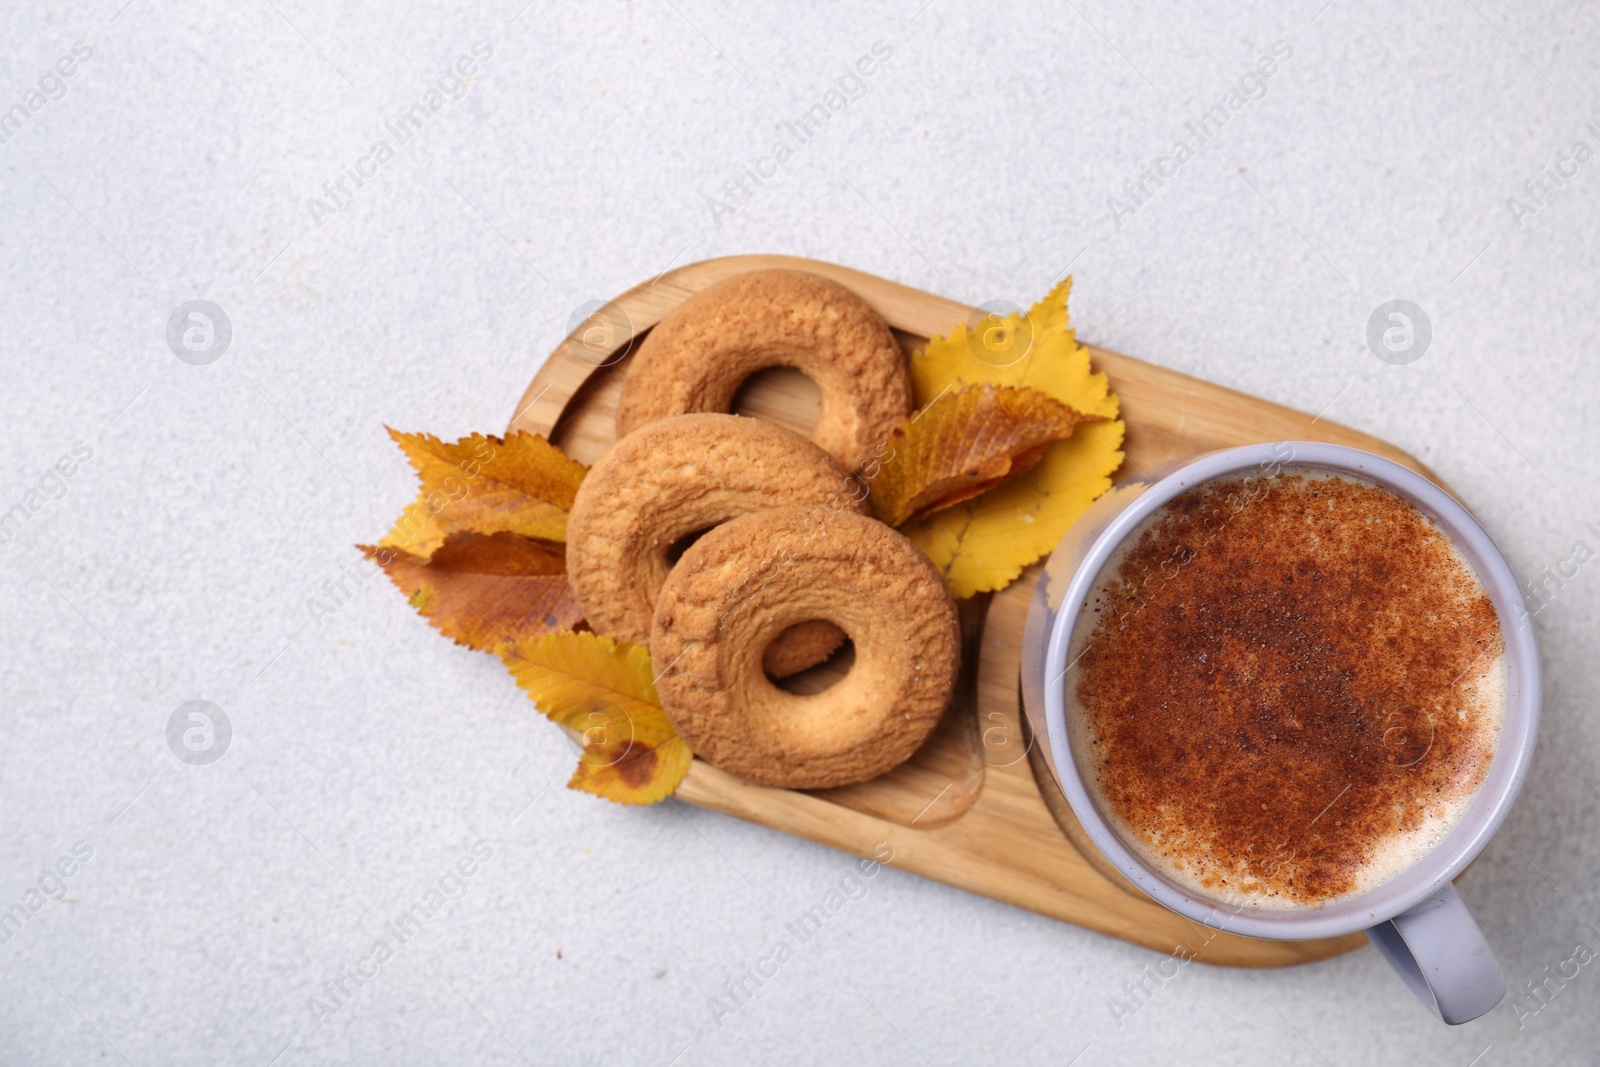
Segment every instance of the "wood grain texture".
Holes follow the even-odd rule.
[[[894,850],[893,866],[1160,951],[1190,954],[1205,963],[1251,967],[1281,966],[1326,958],[1366,944],[1363,934],[1312,942],[1277,942],[1251,939],[1202,927],[1152,902],[1097,856],[1047,775],[1041,787],[1018,701],[1019,648],[1029,599],[1040,567],[1037,563],[1009,588],[963,609],[969,651],[964,688],[943,723],[911,761],[880,779],[842,789],[805,793],[748,784],[697,760],[676,794],[683,800],[866,857],[885,843]],[[851,287],[886,317],[909,353],[969,318],[971,307],[831,263],[766,255],[732,257],[687,265],[616,297],[555,350],[519,402],[509,429],[543,433],[574,457],[590,465],[613,444],[615,408],[628,351],[668,310],[709,284],[745,271],[778,267],[812,271]],[[1276,440],[1321,440],[1363,448],[1434,477],[1414,458],[1379,439],[1320,418],[1090,345],[1094,366],[1108,374],[1128,426],[1124,479],[1160,462],[1216,448]],[[793,371],[775,370],[759,374],[742,389],[737,409],[806,432],[817,415],[816,387]]]

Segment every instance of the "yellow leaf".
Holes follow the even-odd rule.
[[[657,697],[648,650],[589,633],[553,633],[505,644],[499,650],[502,660],[542,713],[579,735],[584,750],[569,786],[627,805],[656,803],[673,793],[689,769],[693,754],[668,721]]]
[[[989,382],[999,385],[1025,386],[1045,391],[1079,412],[1111,420],[1118,416],[1117,398],[1110,392],[1106,375],[1091,372],[1087,349],[1078,343],[1066,309],[1072,281],[1069,276],[1024,314],[1019,313],[1003,318],[991,316],[972,326],[961,324],[948,337],[933,337],[924,350],[910,358],[915,402],[920,410],[947,388]]]
[[[407,434],[390,429],[391,436],[406,454],[423,482],[418,500],[406,510],[400,524],[412,527],[404,533],[399,524],[380,544],[428,556],[448,532],[469,531],[486,534],[504,531],[549,541],[565,541],[567,514],[587,469],[540,436],[519,431],[503,438],[478,433],[449,444],[429,434]]]
[[[888,525],[898,526],[914,515],[920,518],[983,493],[1041,460],[1043,445],[1072,436],[1075,427],[1090,418],[1037,389],[981,384],[943,391],[933,402],[896,428],[890,438],[890,452],[870,485],[873,514]]]
[[[442,544],[446,534],[445,529],[436,522],[428,506],[429,491],[424,489],[412,504],[407,505],[392,530],[379,541],[380,546],[397,550],[426,559]]]
[[[1094,499],[1111,487],[1111,476],[1121,464],[1125,425],[1117,417],[1119,406],[1105,375],[1091,370],[1088,349],[1077,343],[1066,308],[1070,277],[1024,314],[987,318],[974,327],[960,326],[947,338],[936,337],[911,360],[914,393],[919,406],[925,406],[945,390],[984,382],[1035,388],[1078,411],[1107,421],[1092,422],[1068,439],[1049,444],[1036,467],[975,498],[907,523],[900,529],[931,558],[958,599],[1005,587],[1031,563],[1050,551]]]

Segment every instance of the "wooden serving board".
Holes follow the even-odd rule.
[[[1281,966],[1327,958],[1367,943],[1363,935],[1307,942],[1273,942],[1208,930],[1154,903],[1117,872],[1086,837],[1032,745],[1019,703],[1019,656],[1025,616],[1041,564],[1036,564],[1004,591],[962,603],[965,649],[962,684],[944,721],[911,761],[875,780],[850,787],[804,793],[749,784],[696,759],[676,794],[677,798],[862,856],[892,847],[895,867],[1163,952],[1181,949],[1211,964],[1253,967]],[[973,308],[832,263],[765,255],[722,258],[681,267],[618,297],[598,310],[550,356],[519,403],[509,429],[542,433],[586,465],[595,462],[614,443],[614,414],[629,351],[666,312],[709,284],[746,271],[778,267],[806,270],[834,279],[860,294],[888,320],[908,353],[970,318]],[[1126,422],[1124,479],[1163,461],[1221,447],[1280,440],[1318,440],[1349,445],[1382,455],[1433,477],[1416,459],[1377,438],[1251,396],[1090,345],[1094,366],[1108,374]],[[756,375],[742,390],[736,409],[807,432],[816,419],[816,387],[797,373],[779,368]],[[820,679],[839,666],[814,668]]]

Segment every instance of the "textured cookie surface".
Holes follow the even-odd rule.
[[[658,596],[650,644],[653,661],[662,665],[656,688],[671,721],[696,754],[722,769],[756,783],[791,788],[821,788],[868,780],[908,759],[932,731],[950,701],[959,665],[959,627],[951,595],[928,559],[902,534],[870,518],[811,506],[758,511],[731,521],[706,534],[682,556]],[[765,644],[794,623],[821,618],[843,629],[855,644],[855,663],[844,677],[822,693],[800,696],[775,687],[760,669]]]
[[[617,414],[618,437],[660,418],[694,411],[729,412],[740,385],[755,371],[774,366],[790,366],[808,375],[819,388],[822,406],[811,438],[849,470],[862,470],[880,455],[893,428],[911,412],[909,364],[887,324],[861,297],[833,281],[793,269],[748,272],[709,286],[671,311],[653,328],[629,362]]]
[[[589,472],[578,490],[568,522],[567,574],[580,607],[596,632],[641,645],[648,641],[656,596],[672,565],[671,549],[683,539],[751,511],[804,503],[862,513],[868,508],[859,484],[821,448],[789,430],[760,420],[724,414],[697,413],[653,422],[618,442]],[[774,677],[782,677],[824,660],[845,638],[836,627],[818,622],[797,629],[772,645],[767,665]]]

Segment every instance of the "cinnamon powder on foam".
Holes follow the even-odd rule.
[[[1175,881],[1212,896],[1270,908],[1316,906],[1370,888],[1407,867],[1458,821],[1489,770],[1505,705],[1504,645],[1494,605],[1456,549],[1422,512],[1385,489],[1344,476],[1304,471],[1209,483],[1183,493],[1157,512],[1106,570],[1078,625],[1067,692],[1076,697],[1079,765],[1126,840]]]

